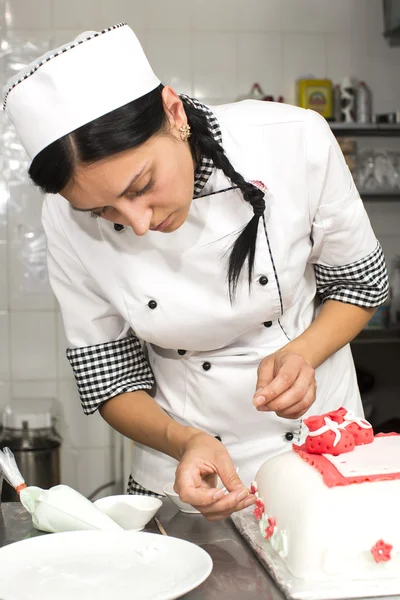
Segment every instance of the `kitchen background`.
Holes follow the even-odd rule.
[[[11,60],[21,68],[29,55],[29,61],[47,48],[67,42],[83,30],[99,29],[126,20],[137,33],[158,76],[178,90],[212,104],[232,101],[248,93],[253,83],[258,81],[265,94],[284,97],[287,102],[295,102],[295,83],[298,78],[312,75],[339,83],[348,75],[364,80],[372,91],[374,114],[400,111],[400,48],[390,46],[384,35],[382,0],[168,0],[1,0],[0,20],[1,83],[10,74]],[[98,415],[83,416],[71,371],[65,357],[65,342],[60,314],[43,270],[44,243],[40,228],[40,197],[30,186],[21,172],[25,158],[15,150],[12,133],[3,123],[0,187],[0,409],[19,399],[49,399],[58,418],[57,427],[63,439],[61,454],[62,480],[87,495],[109,481],[116,481],[117,490],[127,471],[129,444],[111,431]],[[364,395],[366,406],[379,422],[400,417],[399,338],[376,330],[353,345],[356,360],[368,384],[368,374],[375,378],[375,387]],[[395,255],[400,253],[400,191],[397,195],[365,197],[365,205],[390,266]],[[400,150],[400,137],[355,139],[360,148]]]

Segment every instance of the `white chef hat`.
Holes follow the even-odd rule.
[[[122,23],[99,32],[86,32],[80,35],[72,42],[43,55],[11,79],[8,85],[4,101],[4,109],[15,127],[22,144],[31,159],[51,143],[82,126],[148,93],[158,87],[160,82],[154,73],[134,32],[127,24]]]

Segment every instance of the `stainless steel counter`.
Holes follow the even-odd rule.
[[[235,600],[280,600],[284,598],[267,574],[253,553],[237,532],[229,520],[220,522],[210,523],[200,515],[187,515],[179,512],[169,501],[165,501],[157,516],[169,535],[190,541],[204,548],[212,557],[214,564],[213,572],[205,583],[192,592],[183,597],[187,600],[205,600],[212,598]],[[30,516],[19,503],[5,503],[0,506],[0,547],[21,540],[39,535],[46,535],[35,530],[32,525]],[[153,525],[145,530],[153,532],[158,531]]]

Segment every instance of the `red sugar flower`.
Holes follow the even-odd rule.
[[[268,518],[268,526],[265,530],[265,535],[266,539],[270,539],[272,536],[274,532],[276,525],[276,519],[274,518]]]
[[[382,540],[380,540],[372,547],[371,552],[376,563],[386,562],[391,560],[391,551],[394,546],[387,544]]]
[[[257,488],[254,483],[250,486],[250,490],[251,494],[255,495],[257,492]]]
[[[262,517],[265,509],[263,501],[261,499],[257,499],[254,511],[254,515],[257,520],[261,520]]]

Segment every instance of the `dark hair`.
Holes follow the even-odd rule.
[[[44,193],[51,194],[59,193],[73,177],[76,165],[80,163],[90,163],[116,154],[141,145],[153,135],[168,129],[168,121],[163,108],[162,95],[163,86],[159,85],[154,91],[83,126],[46,147],[34,159],[29,170],[29,175],[32,180]],[[251,204],[255,214],[241,232],[233,245],[229,258],[228,277],[229,296],[232,302],[235,296],[241,272],[247,259],[249,287],[251,285],[259,220],[265,211],[264,193],[246,180],[233,168],[222,147],[211,133],[205,113],[193,105],[190,99],[182,98],[192,134],[189,140],[193,156],[204,156],[211,159],[216,168],[221,169],[234,185],[240,189],[245,200]]]

